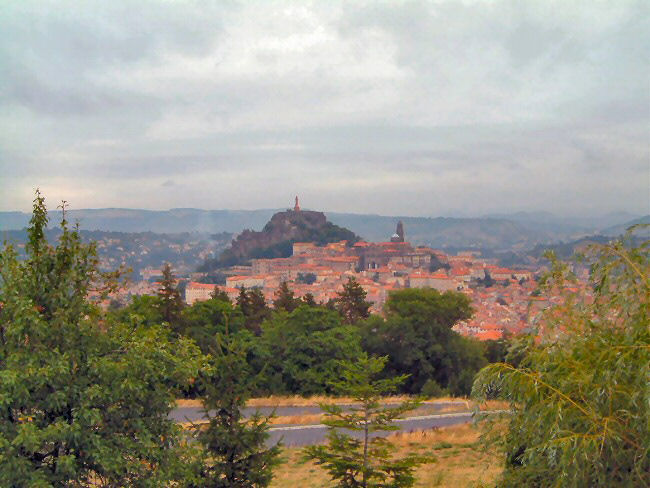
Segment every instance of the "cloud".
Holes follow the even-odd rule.
[[[538,2],[492,1],[326,2],[95,1],[67,5],[13,2],[0,15],[0,209],[28,209],[31,190],[37,185],[78,207],[132,207],[277,208],[298,192],[312,209],[422,215],[544,209],[563,213],[620,211],[649,212],[650,151],[646,133],[650,119],[648,6],[646,2]]]

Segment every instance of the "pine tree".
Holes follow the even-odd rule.
[[[401,487],[411,487],[415,480],[413,473],[417,466],[431,460],[411,453],[399,459],[394,456],[395,449],[388,439],[376,434],[397,430],[394,421],[420,404],[419,400],[410,400],[392,408],[381,404],[386,395],[393,393],[406,376],[384,379],[376,379],[387,361],[387,357],[372,358],[363,353],[356,362],[342,362],[344,380],[334,383],[339,393],[352,397],[359,406],[344,410],[341,406],[321,404],[320,408],[326,412],[326,419],[322,422],[328,426],[328,445],[309,446],[305,450],[305,457],[324,467],[340,488]],[[341,432],[337,429],[351,430],[362,434],[360,439]]]
[[[245,318],[245,327],[257,335],[261,333],[261,326],[262,322],[270,317],[271,313],[270,308],[266,305],[266,301],[262,292],[257,287],[246,291],[245,287],[241,287],[240,292],[237,298],[236,303]]]
[[[370,308],[372,304],[364,299],[368,295],[354,277],[350,277],[344,286],[343,291],[338,293],[338,297],[336,300],[336,308],[342,316],[345,323],[350,324],[356,323],[370,316]]]
[[[300,300],[295,298],[294,292],[289,288],[286,281],[282,281],[279,286],[275,293],[273,304],[275,310],[284,310],[288,312],[292,312],[295,309],[301,304]]]
[[[177,288],[177,281],[173,274],[170,264],[168,262],[163,268],[163,276],[158,293],[158,296],[160,300],[159,305],[160,312],[164,321],[168,323],[175,330],[179,327],[180,318],[184,305],[183,301]]]
[[[258,380],[252,373],[247,361],[248,343],[238,335],[218,334],[217,339],[218,346],[214,352],[211,367],[206,371],[205,390],[202,402],[208,421],[207,426],[200,425],[196,426],[197,439],[204,447],[206,452],[197,486],[203,488],[262,488],[269,485],[273,477],[272,468],[279,463],[279,445],[266,446],[270,418],[256,414],[249,418],[244,418],[242,411],[250,394]]]
[[[215,288],[211,294],[210,295],[211,299],[213,299],[225,302],[231,303],[230,299],[228,295],[225,291],[221,289],[217,286],[215,286]]]
[[[241,286],[239,289],[239,293],[236,299],[236,304],[240,309],[245,316],[248,316],[249,298],[245,287]]]

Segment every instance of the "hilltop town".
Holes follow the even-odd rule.
[[[188,304],[209,299],[216,287],[235,301],[242,288],[259,288],[270,304],[280,284],[285,281],[298,298],[311,294],[316,302],[325,303],[335,298],[351,276],[363,287],[372,306],[371,311],[380,314],[390,291],[406,288],[433,288],[442,292],[450,290],[462,292],[471,298],[475,313],[471,320],[456,324],[455,328],[459,333],[483,340],[498,339],[504,335],[521,333],[533,323],[540,310],[548,306],[548,301],[535,296],[536,283],[535,277],[541,269],[512,269],[500,266],[495,259],[484,258],[476,251],[461,252],[453,255],[425,246],[414,246],[408,242],[403,222],[398,221],[395,233],[383,242],[368,242],[361,240],[353,243],[343,240],[320,245],[314,242],[293,242],[290,256],[279,258],[251,258],[248,265],[237,265],[224,268],[225,284],[190,281],[185,288],[185,299]],[[293,209],[276,214],[271,221],[295,221],[302,212],[297,201]],[[233,244],[250,241],[251,233],[246,233]]]

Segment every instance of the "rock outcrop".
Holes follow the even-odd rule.
[[[351,231],[329,222],[324,213],[313,211],[305,211],[297,209],[276,213],[264,227],[262,231],[245,230],[233,240],[230,248],[226,249],[220,257],[209,265],[202,267],[211,269],[245,263],[254,258],[268,258],[287,257],[291,255],[293,243],[298,242],[314,242],[319,245],[346,240],[350,246],[361,239]]]

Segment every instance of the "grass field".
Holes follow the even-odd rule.
[[[415,486],[419,488],[438,487],[464,488],[469,487],[493,487],[501,468],[496,454],[484,452],[478,442],[480,434],[476,427],[467,424],[426,431],[393,435],[389,437],[398,448],[398,455],[412,452],[433,457],[435,462],[420,467],[416,472],[417,482]],[[272,488],[320,488],[329,487],[333,485],[326,472],[312,462],[302,461],[302,450],[298,448],[285,448],[283,451],[284,463],[276,468]]]

